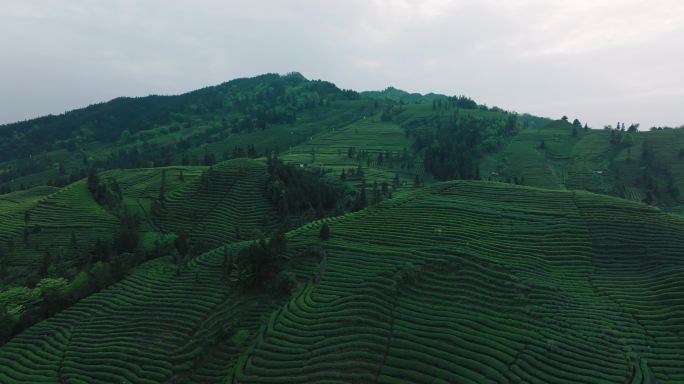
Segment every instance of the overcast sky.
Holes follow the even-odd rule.
[[[63,111],[118,97],[179,93],[237,78],[265,73],[298,71],[308,78],[329,80],[346,89],[379,90],[391,85],[409,91],[468,95],[481,104],[556,118],[567,115],[597,127],[618,122],[640,122],[643,127],[684,124],[684,0],[451,0],[342,0],[338,1],[126,0],[107,1],[65,0],[2,0],[0,11],[0,124]]]

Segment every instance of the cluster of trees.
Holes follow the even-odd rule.
[[[388,151],[370,152],[367,150],[360,150],[355,147],[348,147],[345,158],[357,160],[360,164],[365,161],[365,162],[368,167],[373,166],[384,166],[392,168],[398,163],[402,169],[414,167],[414,159],[409,153],[408,149],[404,148],[404,150],[400,152]],[[341,155],[340,150],[337,154]]]
[[[268,239],[263,237],[242,248],[237,254],[231,254],[224,248],[224,264],[229,282],[245,290],[268,289],[287,294],[296,286],[296,279],[294,274],[284,271],[284,261],[283,256],[287,249],[287,240],[284,229],[283,227],[273,233]]]
[[[614,147],[631,147],[634,143],[634,139],[633,135],[638,132],[639,124],[631,124],[628,129],[625,129],[625,124],[618,122],[615,129],[610,125],[605,126],[604,129],[609,130],[610,134],[609,143]]]
[[[106,182],[101,182],[96,170],[90,170],[88,174],[87,183],[88,190],[96,201],[101,205],[113,210],[120,209],[122,198],[122,192],[118,183],[114,177],[109,177]]]
[[[677,200],[680,198],[680,192],[674,181],[673,175],[669,166],[665,164],[657,158],[656,153],[651,142],[647,140],[643,140],[641,149],[642,161],[641,173],[637,181],[637,185],[648,190],[647,196],[644,201],[648,204],[652,204],[655,200],[667,197]],[[658,180],[663,180],[664,187],[660,184]]]
[[[400,105],[389,105],[385,107],[381,113],[381,121],[385,122],[389,122],[393,120],[395,115],[397,115],[405,110],[401,105],[402,104],[400,101]]]
[[[433,110],[450,109],[458,108],[465,109],[478,109],[479,107],[476,102],[469,98],[461,95],[462,96],[454,96],[443,98],[433,100],[432,105]]]
[[[269,156],[267,160],[269,176],[266,186],[266,195],[272,203],[276,206],[281,217],[285,219],[292,215],[300,215],[306,212],[315,212],[315,217],[322,217],[330,212],[344,209],[344,197],[345,193],[344,186],[324,178],[324,170],[303,170],[294,165],[286,164],[276,157]]]
[[[425,170],[439,180],[464,179],[480,179],[477,162],[482,156],[500,147],[505,139],[514,135],[518,130],[517,116],[511,113],[505,121],[480,118],[476,118],[469,115],[461,116],[455,113],[446,119],[440,118],[425,121],[425,126],[420,129],[410,129],[409,133],[415,138],[414,145],[415,152],[423,156]]]
[[[102,277],[99,273],[101,269],[99,264],[93,267],[92,273],[99,275],[92,275],[88,272],[81,272],[70,281],[63,278],[44,278],[32,288],[26,287],[14,287],[0,291],[0,340],[0,344],[6,342],[9,338],[30,326],[61,311],[64,307],[72,304],[89,294],[104,287]]]
[[[50,159],[46,157],[41,159],[31,157],[15,161],[13,164],[4,169],[0,173],[0,184],[10,182],[17,178],[38,172],[46,168]]]
[[[259,157],[259,153],[257,152],[256,147],[252,144],[250,144],[245,148],[239,146],[235,146],[230,153],[225,151],[222,158],[225,160],[236,158],[246,157],[253,158]]]
[[[172,144],[163,145],[147,142],[110,153],[106,159],[99,161],[92,162],[92,165],[104,169],[129,168],[139,168],[168,166],[173,163],[173,155],[177,152],[176,145]]]
[[[151,257],[161,256],[167,249],[158,248],[149,255],[140,243],[139,230],[140,218],[134,214],[123,212],[120,219],[120,229],[109,239],[98,239],[90,250],[78,240],[77,234],[73,231],[68,247],[55,250],[46,249],[32,275],[28,276],[24,286],[11,288],[0,291],[0,296],[15,297],[11,300],[0,301],[0,344],[11,336],[32,325],[55,314],[72,305],[81,299],[119,280],[135,267]],[[4,262],[13,250],[9,247],[0,247],[0,276],[8,264]],[[22,301],[27,294],[34,298],[27,302]],[[10,301],[9,309],[6,302]]]

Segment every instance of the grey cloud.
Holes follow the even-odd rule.
[[[421,1],[396,0],[308,1],[144,1],[122,0],[118,2],[9,0],[0,11],[0,114],[0,123],[60,112],[123,95],[174,94],[256,73],[300,71],[309,78],[322,78],[356,90],[380,89],[390,85],[411,91],[469,95],[481,103],[552,117],[570,115],[597,127],[619,121],[640,122],[642,126],[683,124],[684,68],[684,6],[675,0],[648,3],[634,0],[567,0],[550,2],[541,0]]]

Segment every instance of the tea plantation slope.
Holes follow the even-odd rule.
[[[594,257],[595,274],[592,280],[597,289],[605,293],[626,313],[633,317],[643,331],[645,345],[632,345],[629,356],[636,361],[646,361],[658,375],[659,382],[684,382],[684,262],[684,221],[680,217],[663,215],[645,206],[626,203],[620,200],[581,193],[576,195],[576,203],[590,230]],[[634,336],[621,330],[616,330],[616,336],[623,340],[628,340]]]
[[[373,208],[330,221],[331,239],[321,242],[315,224],[291,232],[289,251],[298,276],[318,276],[298,290],[288,303],[272,315],[252,351],[242,357],[236,370],[236,382],[339,382],[424,383],[447,382],[470,383],[508,382],[553,383],[608,383],[645,382],[654,377],[662,383],[681,383],[684,371],[681,300],[683,287],[681,272],[684,265],[684,222],[654,209],[626,201],[566,191],[551,191],[482,182],[450,182],[398,197]],[[651,228],[660,228],[636,251],[613,246],[625,238],[643,238]],[[297,255],[313,246],[325,248],[325,257],[303,259]],[[601,231],[607,222],[616,228]],[[651,259],[642,259],[645,246]],[[612,243],[601,240],[612,234]]]
[[[28,329],[0,348],[0,383],[159,383],[195,374],[193,382],[215,383],[228,374],[229,362],[237,360],[241,344],[234,335],[248,340],[257,330],[260,318],[273,310],[277,304],[262,297],[257,301],[248,295],[238,297],[229,291],[222,273],[222,255],[209,253],[197,258],[181,269],[170,263],[168,258],[156,259],[137,268],[134,273],[120,282],[82,300],[77,304],[55,316]],[[218,366],[212,365],[212,358],[226,362]],[[217,339],[225,342],[214,348]]]
[[[369,116],[343,127],[333,128],[328,131],[313,136],[308,140],[285,153],[283,157],[284,161],[296,164],[313,166],[330,170],[339,177],[343,170],[347,172],[358,167],[362,168],[367,182],[386,182],[391,183],[396,174],[405,183],[412,182],[416,173],[423,174],[422,164],[416,164],[413,169],[400,169],[399,159],[403,151],[411,147],[412,141],[398,124],[389,122],[382,122],[378,115]],[[369,161],[363,161],[351,157],[350,150],[357,152],[365,152]],[[377,158],[379,154],[385,155],[390,154],[383,163],[378,163]],[[362,183],[359,176],[357,182]],[[354,179],[351,174],[348,179]]]
[[[554,121],[543,127],[522,130],[497,152],[485,158],[480,165],[483,179],[508,181],[536,187],[578,189],[617,196],[641,202],[649,195],[652,203],[675,212],[682,212],[682,192],[684,188],[684,129],[663,129],[651,131],[627,132],[612,130],[580,129],[564,121]]]
[[[85,299],[52,318],[30,328],[0,348],[0,383],[49,383],[266,382],[497,383],[640,383],[655,379],[662,383],[680,383],[684,372],[681,305],[684,235],[684,221],[643,205],[587,193],[552,191],[487,182],[449,182],[407,192],[366,210],[327,220],[332,231],[329,241],[319,239],[319,221],[288,233],[288,268],[297,274],[300,285],[284,303],[264,296],[240,295],[228,288],[223,273],[223,252],[234,252],[240,243],[203,254],[179,270],[165,258],[147,262],[123,281]],[[309,252],[313,246],[324,251]]]
[[[7,281],[26,276],[27,271],[36,269],[47,251],[54,257],[60,257],[67,267],[79,261],[69,259],[69,249],[73,234],[76,238],[77,246],[82,249],[90,249],[97,239],[109,239],[118,227],[118,219],[99,205],[92,197],[86,186],[85,179],[60,189],[48,187],[36,187],[26,191],[16,192],[2,197],[2,224],[0,224],[0,240],[4,246],[11,242],[9,265],[10,273]]]
[[[187,235],[194,241],[201,243],[206,247],[213,248],[225,243],[238,240],[238,235],[242,238],[250,238],[254,230],[266,230],[271,228],[277,220],[275,209],[265,196],[265,187],[269,176],[265,162],[244,158],[223,162],[208,169],[205,176],[204,185],[201,177],[167,196],[162,207],[155,216],[154,222],[163,230]]]

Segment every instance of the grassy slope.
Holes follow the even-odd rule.
[[[582,192],[544,190],[482,182],[448,182],[407,193],[363,211],[330,220],[332,238],[325,243],[318,239],[318,223],[309,224],[289,234],[290,266],[302,283],[286,303],[278,305],[265,296],[236,298],[227,289],[221,275],[222,249],[199,256],[177,276],[175,268],[164,259],[148,262],[123,281],[24,332],[0,349],[0,382],[162,382],[173,378],[196,382],[218,382],[234,370],[239,382],[468,382],[598,382],[613,383],[636,382],[655,373],[659,382],[675,383],[684,381],[681,334],[684,261],[683,220],[643,205]],[[325,262],[301,255],[312,246],[322,246],[326,253]],[[401,279],[413,271],[417,279]]]

